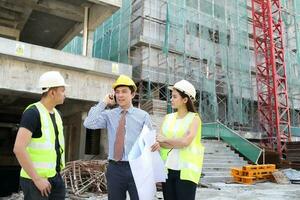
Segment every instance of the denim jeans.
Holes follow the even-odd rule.
[[[48,178],[48,180],[51,185],[51,192],[49,196],[47,197],[43,197],[41,193],[35,185],[31,179],[20,177],[20,183],[24,196],[24,200],[64,200],[66,191],[64,182],[60,174],[56,174],[54,177]]]

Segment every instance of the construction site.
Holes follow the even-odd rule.
[[[171,92],[167,87],[183,79],[190,81],[195,87],[197,92],[195,104],[202,121],[202,142],[205,147],[202,175],[199,185],[207,187],[197,189],[197,198],[214,199],[298,199],[300,194],[300,186],[292,183],[300,183],[300,132],[300,0],[0,0],[0,178],[0,199],[19,192],[20,166],[13,152],[14,143],[23,111],[30,104],[38,101],[41,95],[37,87],[38,78],[43,73],[50,70],[59,71],[71,87],[67,88],[65,103],[57,108],[63,114],[66,162],[82,160],[92,161],[86,165],[78,163],[76,170],[90,166],[93,160],[105,160],[108,154],[107,133],[105,129],[92,130],[84,128],[83,123],[90,108],[112,90],[111,85],[121,73],[133,78],[138,88],[133,105],[149,113],[156,130],[160,129],[164,116],[172,111],[171,104]],[[75,197],[83,194],[85,184],[72,185],[70,191]],[[289,171],[282,172],[288,179],[283,186],[275,173],[284,169]],[[85,195],[86,199],[103,199],[98,198]],[[261,166],[248,169],[246,165]],[[70,171],[74,165],[68,165]],[[255,173],[247,177],[246,173]],[[72,172],[65,171],[65,176]]]

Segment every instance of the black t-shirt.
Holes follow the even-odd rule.
[[[32,134],[32,138],[40,138],[42,135],[41,128],[41,124],[40,115],[38,110],[35,105],[34,105],[30,107],[23,113],[20,124],[20,127],[23,127],[29,130]],[[55,114],[50,113],[50,115],[53,125],[55,132],[55,148],[57,156],[56,165],[56,170],[59,174],[60,170],[60,166],[61,154],[62,154],[58,138],[58,134],[59,134],[57,126],[55,119]]]

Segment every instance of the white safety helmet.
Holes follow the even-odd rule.
[[[195,100],[196,96],[196,91],[194,86],[189,82],[185,80],[182,80],[177,82],[173,85],[175,86],[171,86],[167,87],[171,90],[174,88],[184,93],[190,97],[192,99],[190,100]]]
[[[68,86],[70,86],[66,84],[64,79],[62,75],[57,71],[48,71],[41,75],[39,79],[38,87],[41,88],[43,93],[46,92],[52,87]]]

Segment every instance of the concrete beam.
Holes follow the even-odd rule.
[[[99,100],[104,98],[105,94],[112,91],[111,85],[117,77],[108,77],[101,75],[88,73],[83,71],[79,71],[61,68],[57,66],[53,66],[40,62],[31,62],[28,60],[17,60],[12,57],[0,56],[0,89],[10,90],[14,92],[18,91],[24,93],[24,92],[34,94],[41,94],[41,91],[38,87],[38,80],[41,74],[47,71],[58,71],[62,74],[66,81],[70,86],[66,88],[66,94],[67,98],[76,100],[91,101],[95,102]],[[18,107],[12,105],[5,108],[12,111],[19,112],[23,110]]]
[[[30,60],[36,62],[41,62],[67,69],[87,72],[96,74],[100,74],[109,77],[115,77],[121,74],[125,74],[131,77],[132,70],[132,66],[127,64],[117,63],[101,59],[90,58],[76,55],[49,48],[39,46],[21,42],[19,42],[3,38],[0,38],[0,54],[11,56],[13,56],[17,59],[25,59]]]
[[[34,8],[32,9],[36,10],[64,18],[75,21],[83,22],[84,10],[82,7],[77,6],[63,2],[54,0],[44,0],[40,2],[42,3],[34,4],[29,4]]]
[[[101,5],[112,5],[120,8],[122,5],[122,0],[87,0],[90,2]]]
[[[32,12],[32,8],[25,6],[21,4],[22,5],[18,5],[25,8],[24,9],[22,13],[21,19],[17,26],[17,28],[21,31],[22,31],[26,23]],[[32,0],[32,2],[36,3],[39,0]],[[13,2],[16,6],[15,0]]]
[[[121,0],[109,1],[100,1],[97,0],[93,1],[89,1],[94,3],[96,4],[87,4],[86,6],[90,7],[89,8],[89,13],[87,18],[88,23],[87,28],[88,35],[87,38],[91,38],[92,37],[88,34],[91,33],[101,24],[109,17],[120,8],[121,2]],[[61,49],[76,36],[79,32],[83,30],[84,26],[83,23],[78,23],[59,41],[55,47],[57,49]],[[88,49],[93,47],[88,44],[87,49],[87,55],[89,55],[89,51]]]
[[[24,7],[24,10],[22,14],[21,19],[18,24],[17,27],[18,29],[22,31],[26,23],[32,12],[32,9],[28,8],[29,7]]]
[[[7,36],[11,38],[15,38],[13,39],[19,40],[20,32],[20,31],[16,29],[3,26],[0,26],[0,35]]]
[[[68,19],[70,20],[82,22],[84,18],[84,9],[81,7],[70,4],[64,2],[53,0],[42,0],[41,3],[33,5],[33,8],[36,10],[47,13],[53,15]]]
[[[14,4],[19,6],[30,7],[31,9],[46,13],[60,17],[65,18],[70,20],[83,22],[83,17],[84,11],[82,7],[67,3],[56,0],[44,0],[39,2],[36,0],[21,0],[23,1],[17,0],[10,0],[10,2]]]
[[[119,63],[76,55],[52,49],[15,41],[3,38],[0,38],[0,89],[5,89],[9,90],[27,92],[36,94],[40,94],[40,91],[37,87],[37,82],[40,75],[46,71],[53,70],[58,70],[63,74],[66,80],[72,87],[67,88],[67,95],[69,98],[89,101],[97,101],[105,96],[105,94],[111,91],[111,86],[115,79],[121,74],[131,76],[132,70],[132,66]]]
[[[21,13],[17,13],[13,11],[5,9],[5,8],[0,7],[0,17],[5,19],[12,20],[19,20],[21,17]]]
[[[0,25],[2,25],[13,28],[16,28],[18,23],[16,20],[12,20],[0,19]]]
[[[88,29],[91,30],[95,30],[95,28],[101,24],[109,17],[116,12],[119,8],[114,6],[110,7],[94,4],[96,5],[91,6],[89,10],[89,20]]]
[[[57,49],[62,49],[77,35],[78,35],[83,28],[83,23],[78,22],[78,23],[73,26],[72,29],[70,29],[60,41],[56,44],[54,48]]]
[[[20,6],[12,4],[12,3],[8,1],[9,2],[1,1],[0,2],[0,7],[2,7],[9,10],[14,11],[21,13],[23,12],[24,8]]]

